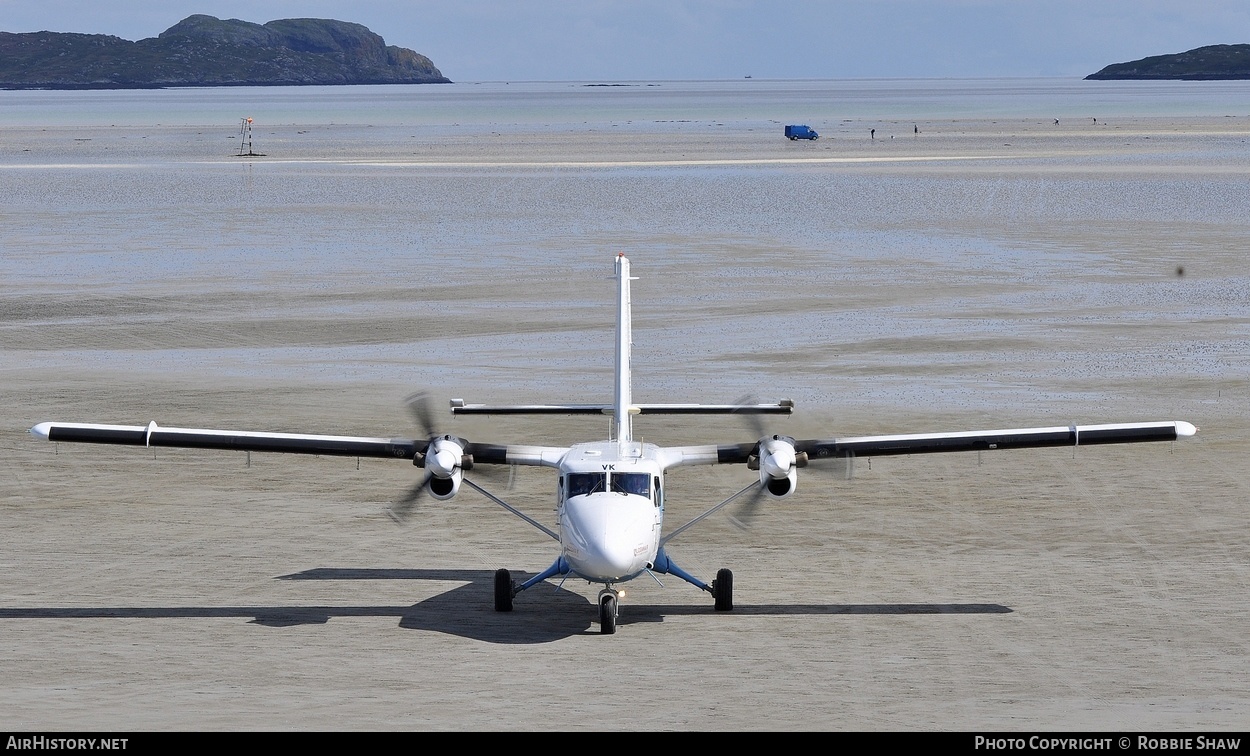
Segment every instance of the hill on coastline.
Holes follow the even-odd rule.
[[[1180,80],[1231,80],[1250,79],[1250,44],[1205,46],[1181,53],[1148,57],[1140,60],[1110,65],[1093,74],[1086,76],[1085,80],[1142,80],[1151,79]]]
[[[192,15],[153,38],[131,41],[109,35],[47,32],[17,33],[0,32],[0,89],[122,89],[170,87],[449,83],[429,58],[406,48],[385,45],[384,39],[360,24],[324,19],[282,19],[261,25],[236,19],[222,20],[206,15]]]

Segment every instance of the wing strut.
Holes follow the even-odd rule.
[[[525,521],[546,534],[556,541],[560,541],[560,536],[555,532],[517,509],[470,480],[468,477],[464,477],[461,482],[470,487],[500,506],[504,508],[519,518]]]
[[[667,535],[663,536],[660,541],[660,546],[662,547],[674,538],[697,523],[718,511],[722,508],[736,500],[743,495],[749,492],[760,488],[760,483],[755,481],[744,488],[696,517]]]

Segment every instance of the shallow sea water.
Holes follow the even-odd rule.
[[[618,250],[635,261],[637,393],[652,400],[729,401],[746,393],[772,390],[821,407],[855,396],[872,403],[1014,406],[1027,395],[1044,414],[1047,401],[1117,392],[1141,378],[1243,380],[1246,368],[1235,347],[1246,337],[1249,87],[1241,82],[1182,84],[989,80],[908,82],[686,82],[609,87],[562,83],[340,88],[0,93],[0,194],[3,224],[0,366],[116,373],[210,371],[224,379],[308,379],[389,385],[411,382],[413,371],[438,374],[438,383],[483,388],[501,380],[535,402],[573,385],[571,400],[594,400],[610,369],[610,300],[599,286]],[[1090,348],[1082,330],[1092,324],[1122,329],[1116,354]],[[783,123],[797,119],[821,129],[824,139],[796,144],[779,137]],[[255,116],[254,158],[239,158],[238,114]]]

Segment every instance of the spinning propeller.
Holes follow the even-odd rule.
[[[386,511],[397,523],[407,518],[421,498],[427,493],[439,500],[448,500],[457,493],[465,470],[473,469],[472,455],[466,453],[467,442],[451,434],[440,434],[435,427],[428,394],[423,391],[408,396],[405,402],[418,427],[427,441],[425,448],[416,452],[413,459],[413,465],[424,468],[424,474],[421,480]]]
[[[746,500],[730,518],[731,523],[745,530],[757,514],[759,505],[765,496],[773,498],[783,498],[791,494],[797,486],[797,469],[807,465],[807,454],[795,450],[795,441],[792,437],[767,433],[758,414],[740,411],[735,413],[745,421],[758,441],[747,458],[747,468],[759,472],[759,482],[749,494]],[[745,395],[736,403],[743,408],[756,405],[756,399]]]
[[[405,404],[426,441],[424,448],[419,446],[413,457],[413,464],[424,469],[422,479],[386,511],[395,522],[401,522],[409,516],[421,499],[427,494],[440,501],[450,500],[457,494],[464,479],[463,473],[474,469],[473,446],[463,438],[440,432],[435,425],[428,392],[418,392],[406,397]],[[480,445],[476,448],[498,463],[503,448]],[[489,470],[497,465],[488,465],[480,470]],[[513,478],[510,474],[508,488],[512,488]]]

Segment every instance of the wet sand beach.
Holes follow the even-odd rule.
[[[457,129],[279,124],[257,131],[257,159],[234,158],[238,143],[200,125],[70,125],[0,130],[5,201],[0,300],[0,570],[0,725],[12,730],[1118,730],[1241,730],[1250,716],[1250,477],[1250,337],[1249,114],[1071,118],[859,119],[827,125],[816,142],[788,142],[772,122],[480,123]],[[385,513],[421,473],[406,462],[48,444],[27,433],[36,422],[52,420],[406,437],[417,433],[402,400],[415,390],[485,402],[610,402],[614,314],[608,277],[617,251],[633,260],[635,399],[648,402],[732,402],[746,395],[795,399],[797,413],[774,427],[797,438],[1180,419],[1201,428],[1189,442],[858,460],[853,469],[802,470],[796,495],[772,504],[744,532],[720,512],[671,542],[672,557],[707,580],[722,566],[735,571],[735,611],[716,614],[709,597],[673,578],[628,583],[616,635],[599,635],[592,586],[573,580],[521,593],[511,615],[492,611],[490,576],[499,567],[533,575],[556,557],[554,542],[473,491],[422,507],[402,526]],[[457,419],[445,429],[471,440],[554,444],[603,437],[604,421],[554,418]],[[750,482],[747,469],[697,468],[668,474],[668,531]],[[635,433],[660,444],[751,441],[752,430],[732,419],[640,418]],[[544,523],[554,520],[551,471],[527,469],[481,482]]]

